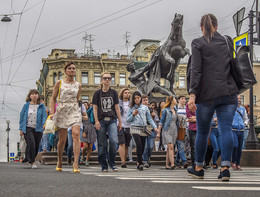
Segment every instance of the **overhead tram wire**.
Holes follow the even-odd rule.
[[[112,16],[129,9],[134,7],[147,1],[149,0],[144,0],[142,1],[141,1],[132,5],[115,12],[107,15],[96,20],[86,24],[77,28],[62,34],[53,38],[38,44],[31,47],[30,49],[34,48],[49,42],[53,40],[55,40],[65,35],[69,34],[82,28],[96,23],[105,19]],[[3,62],[10,61],[10,58],[13,56],[9,56],[7,57],[2,60]],[[20,54],[26,51],[27,50],[23,50],[15,54],[16,55]],[[20,55],[15,58],[18,58],[22,56],[23,55]],[[34,52],[38,50],[36,49],[32,51],[34,51]]]
[[[13,51],[13,55],[11,61],[11,65],[10,65],[7,79],[7,83],[8,83],[12,68],[14,57],[13,59],[14,55],[15,52],[18,39],[18,37],[20,29],[22,17],[23,12],[28,2],[28,0],[26,1],[21,13],[20,17],[17,31],[16,36],[14,47]],[[7,88],[7,87],[6,85],[5,91],[3,97],[3,104],[5,99]]]
[[[24,97],[11,85],[9,83],[9,85],[15,92],[19,97],[20,95],[20,97],[24,102]]]
[[[0,48],[0,64],[1,70],[0,68],[1,74],[1,80],[2,84],[4,84],[3,75],[3,71],[2,58],[4,54],[7,37],[7,35],[9,28],[9,23],[7,23],[6,31],[5,33],[4,42],[2,48],[1,50]],[[11,11],[15,12],[14,11],[12,7],[13,0],[11,2],[10,9],[10,13]],[[4,92],[4,86],[2,86],[2,92]]]
[[[27,55],[33,39],[37,28],[40,20],[40,18],[42,14],[42,12],[44,8],[46,1],[47,0],[44,0],[44,2],[41,9],[40,13],[38,17],[37,22],[32,35],[27,49],[25,55],[24,55],[22,60],[14,74],[9,83],[10,84],[13,80],[17,73],[24,61]]]
[[[24,10],[23,14],[24,13],[30,10],[40,4],[44,1],[46,0],[42,0],[32,6],[30,7],[25,10]]]

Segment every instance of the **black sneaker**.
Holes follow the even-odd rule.
[[[22,160],[22,163],[28,163],[29,162],[27,158],[26,158]]]
[[[230,177],[230,171],[228,169],[225,169],[224,171],[223,169],[222,173],[220,169],[220,175],[218,177],[219,180],[224,181],[229,181]]]
[[[213,169],[218,169],[218,165],[216,164],[217,165],[213,165]]]
[[[141,165],[138,167],[139,171],[143,171],[143,165]]]
[[[124,162],[121,166],[121,168],[127,168],[127,166]]]
[[[197,171],[196,172],[195,167],[191,167],[193,168],[188,168],[187,171],[189,176],[193,176],[194,178],[203,179],[204,179],[204,170],[203,169],[199,171]]]

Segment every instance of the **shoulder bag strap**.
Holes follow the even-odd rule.
[[[58,102],[60,99],[60,94],[61,88],[62,80],[60,80],[59,88],[58,97]]]
[[[238,112],[242,119],[243,119],[243,115],[241,114],[239,110],[235,110]]]

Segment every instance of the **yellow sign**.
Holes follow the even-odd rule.
[[[234,48],[236,51],[237,46],[247,46],[248,44],[248,33],[249,32],[245,33],[233,39],[234,44]]]

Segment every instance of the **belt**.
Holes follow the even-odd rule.
[[[239,130],[237,129],[231,129],[234,131],[244,131],[244,129]]]

